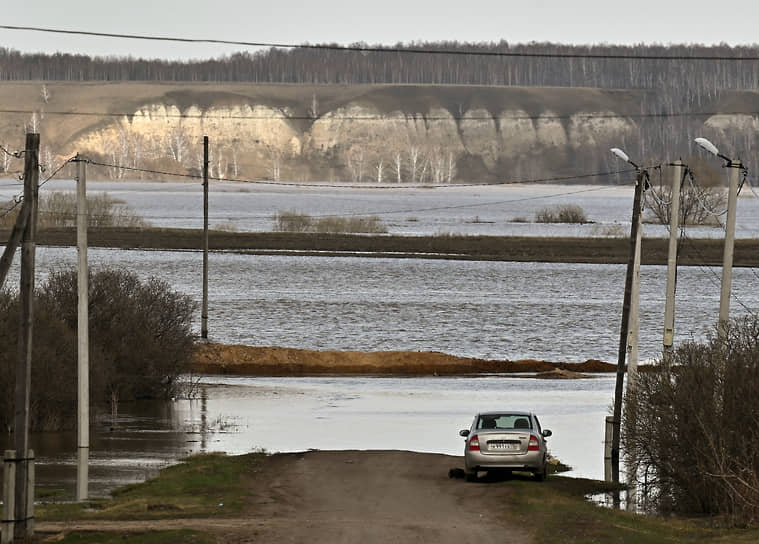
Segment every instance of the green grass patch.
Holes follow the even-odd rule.
[[[158,477],[139,484],[125,486],[114,491],[111,499],[76,503],[51,504],[42,506],[38,509],[38,518],[45,520],[100,519],[150,519],[225,516],[239,514],[248,496],[252,481],[262,462],[263,453],[254,453],[246,455],[231,457],[220,454],[207,454],[190,457],[185,462],[163,469]]]
[[[541,485],[527,479],[514,479],[498,483],[511,488],[504,509],[506,521],[532,531],[537,541],[545,544],[584,543],[655,544],[689,542],[716,542],[751,543],[759,541],[759,530],[728,530],[711,528],[702,520],[665,519],[652,516],[646,516],[597,506],[584,499],[587,495],[615,490],[615,485],[591,480],[557,477],[553,476]]]
[[[154,531],[142,533],[133,533],[129,534],[115,533],[77,532],[68,533],[62,540],[55,541],[61,544],[155,544],[176,543],[180,542],[190,544],[213,544],[215,540],[204,534],[196,531],[186,530],[178,530],[174,531]]]

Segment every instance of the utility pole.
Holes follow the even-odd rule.
[[[203,143],[204,154],[203,167],[203,192],[204,196],[203,205],[204,220],[203,233],[203,289],[202,300],[201,323],[201,339],[208,340],[208,243],[208,195],[209,187],[208,183],[209,157],[209,140],[208,136],[204,136]]]
[[[671,164],[674,168],[671,189],[671,195],[669,237],[666,290],[663,341],[663,360],[667,362],[671,361],[673,352],[674,334],[675,302],[677,271],[679,218],[680,210],[680,196],[682,180],[687,172],[687,167],[680,159]]]
[[[642,228],[638,226],[634,244],[633,271],[633,280],[631,286],[629,328],[627,344],[628,355],[627,364],[627,373],[628,389],[634,385],[635,378],[637,374],[638,362],[638,352],[640,320],[639,318],[640,298],[641,251],[642,239]],[[637,223],[640,225],[640,216]]]
[[[638,251],[642,194],[647,172],[640,168],[636,177],[631,226],[630,245],[630,253],[627,268],[620,333],[617,371],[615,388],[613,422],[612,445],[611,449],[612,481],[619,482],[620,445],[622,402],[624,387],[625,363],[627,348],[635,269],[636,254]]]
[[[24,201],[29,207],[29,215],[22,235],[21,246],[20,297],[21,302],[17,361],[16,370],[14,437],[17,459],[15,497],[15,535],[18,540],[32,535],[34,530],[33,517],[33,487],[29,489],[28,474],[33,472],[29,462],[29,420],[32,355],[33,321],[33,301],[35,266],[37,208],[39,173],[39,154],[40,134],[30,132],[26,137],[24,179]],[[32,509],[30,513],[30,502]]]
[[[719,337],[724,339],[727,332],[731,291],[732,273],[737,205],[740,172],[744,169],[739,159],[734,161],[728,161],[727,166],[730,170],[726,226],[723,259],[719,313],[718,332]]]
[[[19,212],[4,251],[0,259],[0,289],[3,286],[17,249],[21,241],[22,236],[27,223],[30,212],[30,207],[26,201],[23,201]]]
[[[88,213],[86,195],[86,161],[77,155],[75,161],[77,165],[77,238],[78,270],[77,274],[78,284],[78,326],[77,330],[78,348],[78,390],[77,435],[78,462],[76,496],[76,501],[82,501],[88,499],[89,422],[89,350],[88,281],[88,260],[87,256],[88,246]]]

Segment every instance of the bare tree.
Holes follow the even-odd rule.
[[[312,96],[310,105],[308,109],[308,114],[310,118],[315,119],[319,118],[319,103],[315,93]]]
[[[383,182],[384,164],[384,159],[381,155],[377,160],[375,167],[375,178],[377,183],[380,184]]]
[[[284,158],[282,151],[274,147],[268,147],[269,160],[269,164],[268,169],[269,175],[272,181],[280,181],[281,177],[281,170]]]
[[[51,95],[49,90],[46,84],[43,84],[41,88],[40,94],[41,98],[45,104],[49,104],[48,103],[51,98]]]
[[[231,155],[231,162],[233,175],[235,178],[239,176],[239,156],[238,145],[239,141],[234,139],[232,146],[230,147]]]
[[[9,169],[11,163],[12,155],[8,153],[0,151],[0,164],[2,167],[4,173],[7,173]],[[2,146],[6,149],[10,146],[7,143]]]
[[[346,154],[346,165],[352,180],[361,183],[363,180],[365,161],[365,154],[363,148],[357,144],[352,145]]]
[[[411,145],[408,149],[408,159],[409,165],[410,183],[416,183],[419,181],[417,177],[418,173],[419,166],[421,154],[421,148],[416,145]]]
[[[171,129],[167,135],[167,140],[166,144],[171,158],[179,164],[183,166],[187,158],[187,153],[189,146],[189,140],[183,126],[178,124]]]
[[[393,165],[396,176],[397,183],[400,184],[402,183],[403,169],[403,157],[401,149],[396,149],[393,154]]]

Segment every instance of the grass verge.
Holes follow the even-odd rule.
[[[551,476],[542,484],[538,485],[526,478],[522,479],[515,478],[496,484],[508,487],[507,502],[504,506],[504,516],[508,523],[525,528],[533,534],[535,541],[547,544],[582,543],[656,544],[689,542],[708,543],[754,543],[759,541],[759,529],[740,530],[712,528],[709,520],[663,518],[630,513],[597,506],[584,499],[586,495],[613,490],[611,484],[590,480]]]
[[[95,519],[112,520],[159,519],[195,517],[221,517],[239,514],[243,507],[256,473],[260,468],[265,454],[253,453],[247,455],[230,457],[222,454],[207,454],[190,457],[185,462],[163,469],[158,477],[143,483],[125,486],[114,491],[111,499],[89,501],[82,503],[47,504],[38,508],[38,518],[47,521],[89,520]]]
[[[173,543],[202,544],[213,544],[216,540],[197,531],[183,530],[176,531],[154,531],[142,533],[123,534],[119,533],[73,532],[66,535],[60,540],[55,540],[59,544],[160,544]]]

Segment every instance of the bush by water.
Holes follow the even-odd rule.
[[[180,376],[188,372],[193,345],[191,326],[195,303],[187,296],[173,291],[166,282],[153,278],[143,282],[131,271],[106,269],[91,273],[89,287],[90,349],[90,394],[93,405],[109,406],[113,402],[150,398],[167,398],[177,395],[181,388]],[[63,269],[51,273],[47,281],[36,292],[34,314],[32,359],[31,427],[36,430],[60,430],[74,426],[77,400],[77,277],[75,269]],[[13,426],[15,372],[19,326],[19,302],[17,293],[0,291],[0,427],[9,429]]]
[[[623,448],[629,465],[638,463],[638,478],[647,482],[654,490],[651,500],[661,511],[689,515],[706,515],[723,517],[729,525],[742,526],[759,522],[759,384],[759,318],[753,317],[730,323],[723,337],[715,333],[706,343],[687,342],[678,347],[670,361],[662,361],[654,371],[640,373],[625,399],[625,416],[623,422]]]

